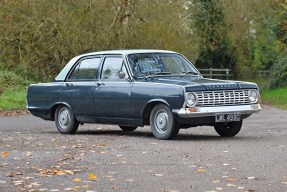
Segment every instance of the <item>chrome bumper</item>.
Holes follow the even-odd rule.
[[[192,108],[194,112],[191,112],[190,108],[182,108],[178,110],[173,110],[174,113],[178,114],[179,117],[184,118],[195,117],[199,117],[214,116],[218,114],[233,113],[250,114],[257,112],[259,112],[261,109],[260,104],[254,104],[250,105],[232,106],[227,106],[207,107],[194,107]]]

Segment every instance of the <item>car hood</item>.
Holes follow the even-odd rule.
[[[223,80],[194,77],[186,76],[180,76],[176,77],[155,77],[147,81],[158,83],[170,84],[184,86],[187,92],[196,91],[212,90],[235,89],[258,89],[257,85],[254,83],[245,82],[241,81]]]

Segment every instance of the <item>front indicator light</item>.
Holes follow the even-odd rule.
[[[190,110],[188,111],[193,112],[197,112],[197,109],[194,107],[192,107],[188,109]]]

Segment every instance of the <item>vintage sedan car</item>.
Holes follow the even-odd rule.
[[[70,60],[56,78],[54,82],[33,84],[29,86],[27,94],[27,108],[33,115],[41,118],[54,121],[59,132],[65,134],[71,134],[76,132],[80,124],[89,123],[114,124],[119,126],[123,131],[132,131],[139,127],[150,125],[153,135],[159,139],[172,139],[177,135],[180,129],[199,126],[213,126],[218,134],[224,137],[232,137],[239,133],[242,126],[242,121],[253,113],[260,110],[258,85],[247,82],[219,80],[203,78],[199,71],[182,55],[173,51],[153,50],[115,50],[89,53],[77,56]]]

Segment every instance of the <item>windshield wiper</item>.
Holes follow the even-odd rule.
[[[183,74],[189,74],[198,75],[198,73],[193,71],[184,71]]]
[[[152,78],[157,75],[169,75],[172,73],[170,72],[156,72],[152,73],[148,74],[150,75],[145,76],[146,81],[148,78]]]

